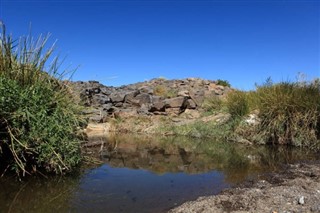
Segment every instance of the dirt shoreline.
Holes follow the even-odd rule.
[[[320,213],[320,162],[318,161],[310,164],[303,163],[285,166],[282,172],[270,174],[264,176],[255,181],[249,180],[239,186],[226,190],[215,196],[201,197],[194,201],[187,202],[169,211],[169,213],[206,213],[235,212],[239,213],[250,212],[287,213],[302,212],[315,212]]]

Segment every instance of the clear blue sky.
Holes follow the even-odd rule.
[[[154,0],[147,1],[121,0],[110,1],[106,0],[87,0],[83,1],[61,0],[0,0],[0,17],[7,26],[8,31],[17,37],[28,33],[31,22],[33,35],[51,32],[51,43],[57,39],[57,53],[67,57],[65,64],[74,67],[81,65],[72,80],[98,80],[104,84],[117,86],[147,80],[161,76],[170,79],[192,77],[197,77],[215,80],[219,78],[228,80],[234,87],[241,89],[249,89],[254,87],[254,83],[261,83],[270,76],[274,81],[287,80],[294,80],[298,72],[304,72],[309,79],[320,76],[320,1],[227,1],[193,0],[189,1],[177,0],[170,1]]]

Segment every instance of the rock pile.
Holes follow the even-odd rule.
[[[205,80],[197,78],[190,78],[179,80],[166,80],[161,78],[157,78],[149,81],[137,83],[119,87],[106,86],[101,84],[97,81],[81,82],[73,82],[72,86],[76,93],[80,95],[81,102],[88,107],[85,113],[89,115],[91,121],[100,122],[104,122],[109,116],[117,116],[122,117],[138,115],[169,115],[182,113],[187,109],[198,110],[201,106],[205,98],[211,96],[221,96],[230,90],[230,88],[219,85],[214,81],[210,80]]]

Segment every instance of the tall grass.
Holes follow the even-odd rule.
[[[228,93],[225,98],[211,98],[206,100],[202,106],[205,112],[210,112],[229,113],[231,116],[231,121],[228,122],[232,128],[228,128],[228,131],[220,131],[224,134],[231,135],[236,138],[244,138],[252,142],[260,143],[265,143],[306,147],[313,149],[320,149],[320,83],[319,79],[309,82],[305,81],[289,82],[282,82],[274,84],[269,78],[263,85],[257,85],[256,90],[247,92],[234,90]],[[199,128],[196,130],[202,134],[211,135],[218,129],[224,130],[226,126],[222,125],[220,127],[215,126],[208,128]],[[246,122],[246,116],[252,112],[257,118],[255,125],[250,124]],[[192,133],[188,127],[184,128]]]
[[[236,118],[241,117],[249,113],[249,107],[246,93],[242,91],[233,91],[229,93],[228,94],[226,98],[225,103],[225,104],[229,112],[233,118]]]
[[[314,82],[303,82],[305,83],[297,82],[292,83],[290,82],[283,82],[276,84],[265,84],[261,86],[258,86],[256,91],[258,100],[259,117],[262,119],[260,131],[269,133],[268,142],[275,144],[289,144],[299,146],[306,146],[310,147],[319,145],[320,133],[320,88],[318,83]]]
[[[42,37],[35,39],[30,36],[21,37],[19,40],[15,40],[6,34],[4,25],[1,25],[2,31],[0,37],[0,172],[4,173],[11,170],[15,172],[19,175],[29,174],[38,172],[63,173],[70,171],[81,161],[80,148],[80,139],[76,132],[83,121],[79,115],[80,110],[78,106],[74,104],[73,98],[68,89],[60,80],[64,73],[58,70],[58,60],[56,57],[50,65],[48,65],[48,59],[51,58],[54,48],[52,47],[46,49],[48,36]]]

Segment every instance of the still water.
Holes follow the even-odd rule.
[[[262,146],[252,147],[238,145],[221,142],[177,137],[173,138],[151,138],[132,135],[122,135],[106,138],[92,138],[90,144],[96,145],[85,148],[86,154],[94,158],[98,158],[102,161],[99,165],[83,166],[78,173],[66,177],[32,178],[20,182],[8,177],[0,179],[0,212],[140,212],[164,212],[186,201],[195,199],[200,196],[217,194],[222,190],[250,178],[257,178],[264,173],[278,170],[282,164],[304,161],[315,160],[318,156],[314,153],[308,153],[304,150],[283,148],[274,148]]]

